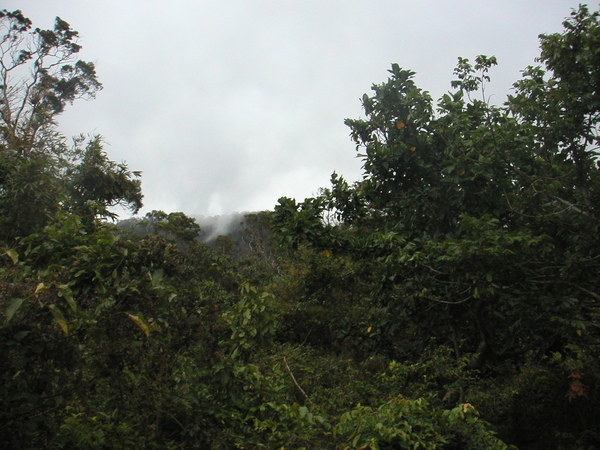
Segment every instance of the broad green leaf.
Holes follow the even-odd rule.
[[[9,249],[4,252],[6,255],[10,257],[14,265],[18,263],[19,256],[15,249]]]
[[[6,318],[5,325],[9,325],[8,324],[21,306],[24,301],[25,300],[21,298],[17,298],[12,300],[6,309]]]
[[[48,306],[55,320],[58,324],[65,335],[68,335],[68,325],[66,320],[62,312],[56,305],[53,304]]]
[[[64,284],[57,286],[58,291],[58,295],[64,298],[67,302],[73,311],[76,312],[77,310],[77,305],[73,297],[73,295],[72,291],[68,285]]]

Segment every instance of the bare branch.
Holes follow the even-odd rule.
[[[286,357],[284,355],[283,359],[286,369],[291,377],[292,381],[302,394],[306,400],[310,403],[312,403],[309,398],[308,396],[302,388],[297,381],[288,364],[287,361]]]

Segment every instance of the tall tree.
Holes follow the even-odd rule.
[[[19,153],[27,153],[43,138],[42,134],[54,124],[55,117],[63,111],[66,105],[79,98],[86,97],[91,98],[103,86],[97,79],[95,68],[93,63],[75,59],[81,47],[77,42],[78,32],[73,30],[67,22],[57,17],[53,29],[43,30],[39,28],[32,29],[32,22],[18,10],[13,12],[2,10],[0,14],[0,29],[4,33],[0,38],[0,94],[1,144]]]
[[[393,64],[388,82],[373,86],[373,95],[362,97],[365,119],[346,120],[363,159],[364,179],[351,186],[334,174],[332,187],[323,194],[343,225],[355,233],[350,242],[359,255],[375,256],[379,262],[386,296],[378,294],[378,299],[397,311],[394,320],[415,320],[423,332],[423,343],[431,334],[454,341],[457,352],[474,352],[472,367],[481,367],[485,362],[535,350],[541,352],[566,345],[572,335],[593,325],[599,296],[600,250],[597,239],[600,222],[600,174],[597,163],[598,155],[600,55],[600,27],[597,14],[582,6],[564,23],[565,33],[542,36],[541,67],[529,67],[504,106],[491,106],[484,92],[495,57],[478,56],[473,64],[461,58],[455,72],[454,91],[442,96],[435,112],[430,96],[413,83],[414,73]]]
[[[56,117],[73,101],[80,98],[92,98],[103,87],[97,78],[94,64],[76,59],[81,47],[77,42],[78,32],[73,30],[68,23],[57,17],[53,29],[32,28],[32,22],[19,11],[1,10],[0,18],[0,235],[5,238],[30,234],[44,225],[62,205],[71,211],[82,215],[88,222],[96,216],[111,217],[110,207],[118,204],[125,205],[135,212],[141,207],[141,188],[137,172],[129,172],[124,164],[115,164],[103,153],[100,137],[93,137],[86,146],[80,138],[71,149],[56,128]]]

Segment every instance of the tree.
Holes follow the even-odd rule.
[[[322,194],[330,209],[338,214],[341,225],[355,231],[349,242],[358,255],[376,257],[382,272],[382,287],[389,293],[379,300],[397,310],[396,320],[413,320],[420,324],[424,340],[431,335],[453,341],[458,355],[465,351],[474,353],[472,368],[534,350],[541,352],[564,347],[574,331],[588,329],[597,313],[598,277],[588,275],[600,271],[597,236],[600,213],[597,208],[600,192],[600,173],[596,163],[598,156],[600,53],[600,27],[597,14],[582,6],[565,23],[565,33],[542,36],[541,67],[529,67],[504,106],[491,105],[484,93],[495,58],[478,55],[474,65],[462,57],[455,71],[454,91],[442,96],[435,111],[430,96],[413,83],[414,73],[393,64],[388,82],[373,86],[373,96],[363,95],[364,119],[346,120],[363,159],[364,179],[352,185],[334,174],[332,187]]]
[[[153,210],[145,215],[144,218],[135,226],[145,226],[147,232],[152,232],[176,241],[181,245],[188,245],[195,241],[198,237],[201,229],[196,220],[186,215],[182,212],[174,212],[168,214],[162,211]]]
[[[72,166],[67,169],[67,179],[68,199],[65,204],[75,213],[80,215],[90,223],[97,217],[115,218],[116,214],[110,210],[111,207],[120,206],[129,208],[131,212],[137,213],[142,206],[142,198],[140,176],[140,172],[130,172],[125,164],[118,164],[110,160],[102,148],[102,142],[100,136],[95,136],[89,141],[79,157],[78,164]]]
[[[75,59],[81,47],[77,42],[78,33],[65,21],[57,17],[52,30],[32,29],[32,22],[18,10],[13,12],[2,10],[0,15],[0,119],[0,235],[6,239],[27,235],[43,227],[61,207],[80,215],[89,223],[96,217],[115,217],[110,207],[118,205],[129,207],[134,214],[140,209],[142,196],[138,172],[130,172],[125,164],[117,164],[109,160],[103,151],[100,137],[93,136],[85,146],[83,138],[77,138],[71,148],[56,129],[56,119],[67,105],[80,98],[93,98],[102,87],[98,80],[93,63]]]
[[[322,220],[322,213],[324,206],[322,199],[307,199],[299,204],[293,199],[286,197],[281,197],[276,205],[272,221],[275,232],[282,244],[290,246],[296,250],[300,244],[304,244],[317,246],[322,243],[325,227]]]
[[[54,124],[54,118],[64,110],[66,104],[83,97],[93,97],[102,86],[97,79],[94,64],[75,59],[81,47],[77,42],[78,32],[72,30],[69,24],[57,16],[53,30],[32,29],[32,22],[18,10],[13,12],[2,10],[0,14],[0,28],[4,33],[0,38],[0,113],[2,134],[0,140],[2,146],[20,154],[27,154],[43,138],[43,134]]]
[[[457,360],[467,359],[467,369],[502,371],[509,367],[519,374],[509,388],[530,401],[512,404],[523,412],[523,429],[506,424],[516,444],[523,433],[534,435],[538,442],[557,438],[561,430],[585,430],[593,435],[598,431],[568,420],[571,413],[563,397],[575,396],[593,408],[599,400],[580,388],[581,371],[586,372],[588,386],[598,385],[598,360],[594,357],[600,348],[598,329],[600,274],[600,167],[598,163],[600,138],[600,15],[581,5],[564,23],[564,32],[541,36],[540,66],[528,66],[504,105],[492,105],[484,93],[496,58],[479,55],[474,62],[459,57],[451,92],[444,95],[435,105],[428,93],[415,86],[413,72],[392,64],[389,81],[372,86],[372,94],[362,96],[364,118],[346,120],[363,162],[364,178],[352,185],[334,173],[331,187],[324,190],[319,200],[338,216],[337,236],[345,239],[346,251],[358,261],[368,261],[377,283],[372,286],[372,300],[382,313],[376,334],[394,359],[418,359],[433,342],[453,347]],[[536,396],[558,399],[543,410],[530,407]],[[528,389],[534,378],[523,366],[535,367],[541,377],[532,394]],[[558,381],[568,376],[575,388],[565,391]]]

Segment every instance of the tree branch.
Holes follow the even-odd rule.
[[[306,399],[308,403],[312,403],[309,398],[308,396],[302,388],[297,381],[290,368],[287,362],[287,360],[285,356],[284,355],[283,359],[286,369],[290,375],[292,380],[295,385]]]

